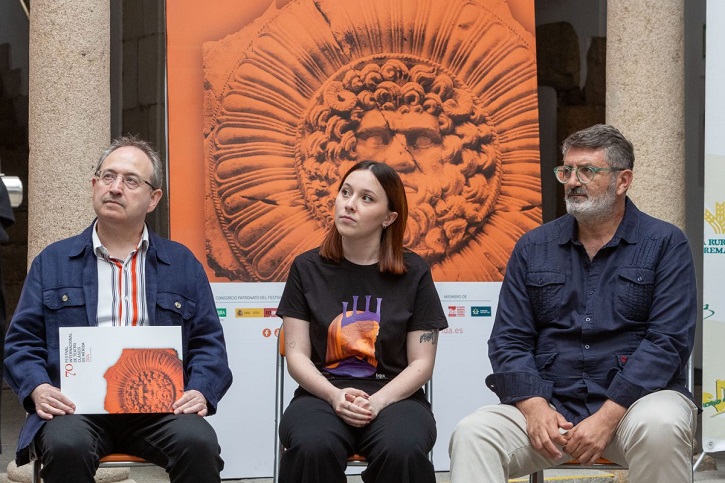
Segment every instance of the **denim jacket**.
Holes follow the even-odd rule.
[[[30,395],[39,384],[47,383],[60,388],[59,355],[59,326],[96,326],[98,295],[97,261],[92,244],[92,225],[79,235],[51,244],[34,259],[24,285],[18,305],[6,335],[4,377],[29,415],[20,433],[16,460],[19,466],[29,461],[29,447],[44,421],[37,415]],[[182,338],[185,390],[199,390],[207,399],[209,415],[214,414],[219,401],[231,385],[232,375],[228,365],[224,336],[208,280],[201,265],[187,248],[180,244],[160,237],[149,230],[149,246],[146,259],[146,294],[150,325],[173,325],[182,327]]]
[[[576,220],[569,214],[527,233],[518,242],[509,261],[489,346],[489,354],[494,372],[486,380],[487,385],[507,404],[537,396],[544,398],[572,423],[576,424],[597,411],[608,398],[625,407],[651,392],[666,389],[678,391],[693,399],[685,386],[687,360],[693,348],[698,310],[694,264],[688,240],[677,227],[642,213],[627,197],[624,217],[612,239],[590,260],[582,244],[578,241]]]

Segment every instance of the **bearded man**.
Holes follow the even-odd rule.
[[[634,151],[631,143],[612,125],[596,125],[571,135],[563,144],[563,165],[554,169],[558,181],[565,185],[567,215],[528,232],[517,243],[508,264],[489,346],[489,355],[494,373],[485,380],[488,387],[498,395],[502,404],[481,408],[459,422],[450,442],[452,483],[479,481],[501,483],[574,458],[589,465],[601,456],[629,468],[629,480],[641,483],[669,481],[692,482],[692,446],[696,428],[697,408],[686,385],[687,362],[693,348],[698,307],[694,264],[688,240],[679,228],[639,211],[626,194],[633,178]]]

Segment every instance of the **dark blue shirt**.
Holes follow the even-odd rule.
[[[574,216],[566,215],[529,232],[518,241],[510,258],[500,294],[498,310],[489,344],[489,353],[494,373],[486,379],[487,386],[498,395],[502,403],[511,403],[537,396],[545,398],[568,420],[576,424],[598,410],[608,398],[627,408],[638,399],[657,390],[671,389],[693,397],[686,388],[686,364],[693,347],[698,307],[694,265],[688,240],[679,228],[640,212],[628,198],[624,217],[612,239],[590,260],[583,245],[577,239],[577,224]]]

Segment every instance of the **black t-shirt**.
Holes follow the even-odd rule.
[[[360,266],[343,259],[339,264],[320,257],[318,248],[298,256],[293,262],[276,315],[296,318],[310,322],[311,359],[319,370],[330,377],[392,379],[408,365],[406,343],[407,332],[419,330],[445,329],[448,325],[428,266],[424,260],[413,252],[405,252],[404,256],[407,272],[402,275],[381,274],[378,264]]]

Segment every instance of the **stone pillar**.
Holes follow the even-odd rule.
[[[684,66],[684,0],[607,0],[606,121],[619,129],[634,144],[635,156],[634,182],[629,192],[630,196],[640,209],[654,216],[671,222],[685,229],[685,197]]]
[[[109,2],[93,0],[33,0],[30,15],[29,86],[29,119],[28,256],[29,262],[43,248],[51,242],[80,232],[94,217],[90,200],[90,181],[95,163],[102,149],[110,141],[110,52],[109,41],[110,11]]]

